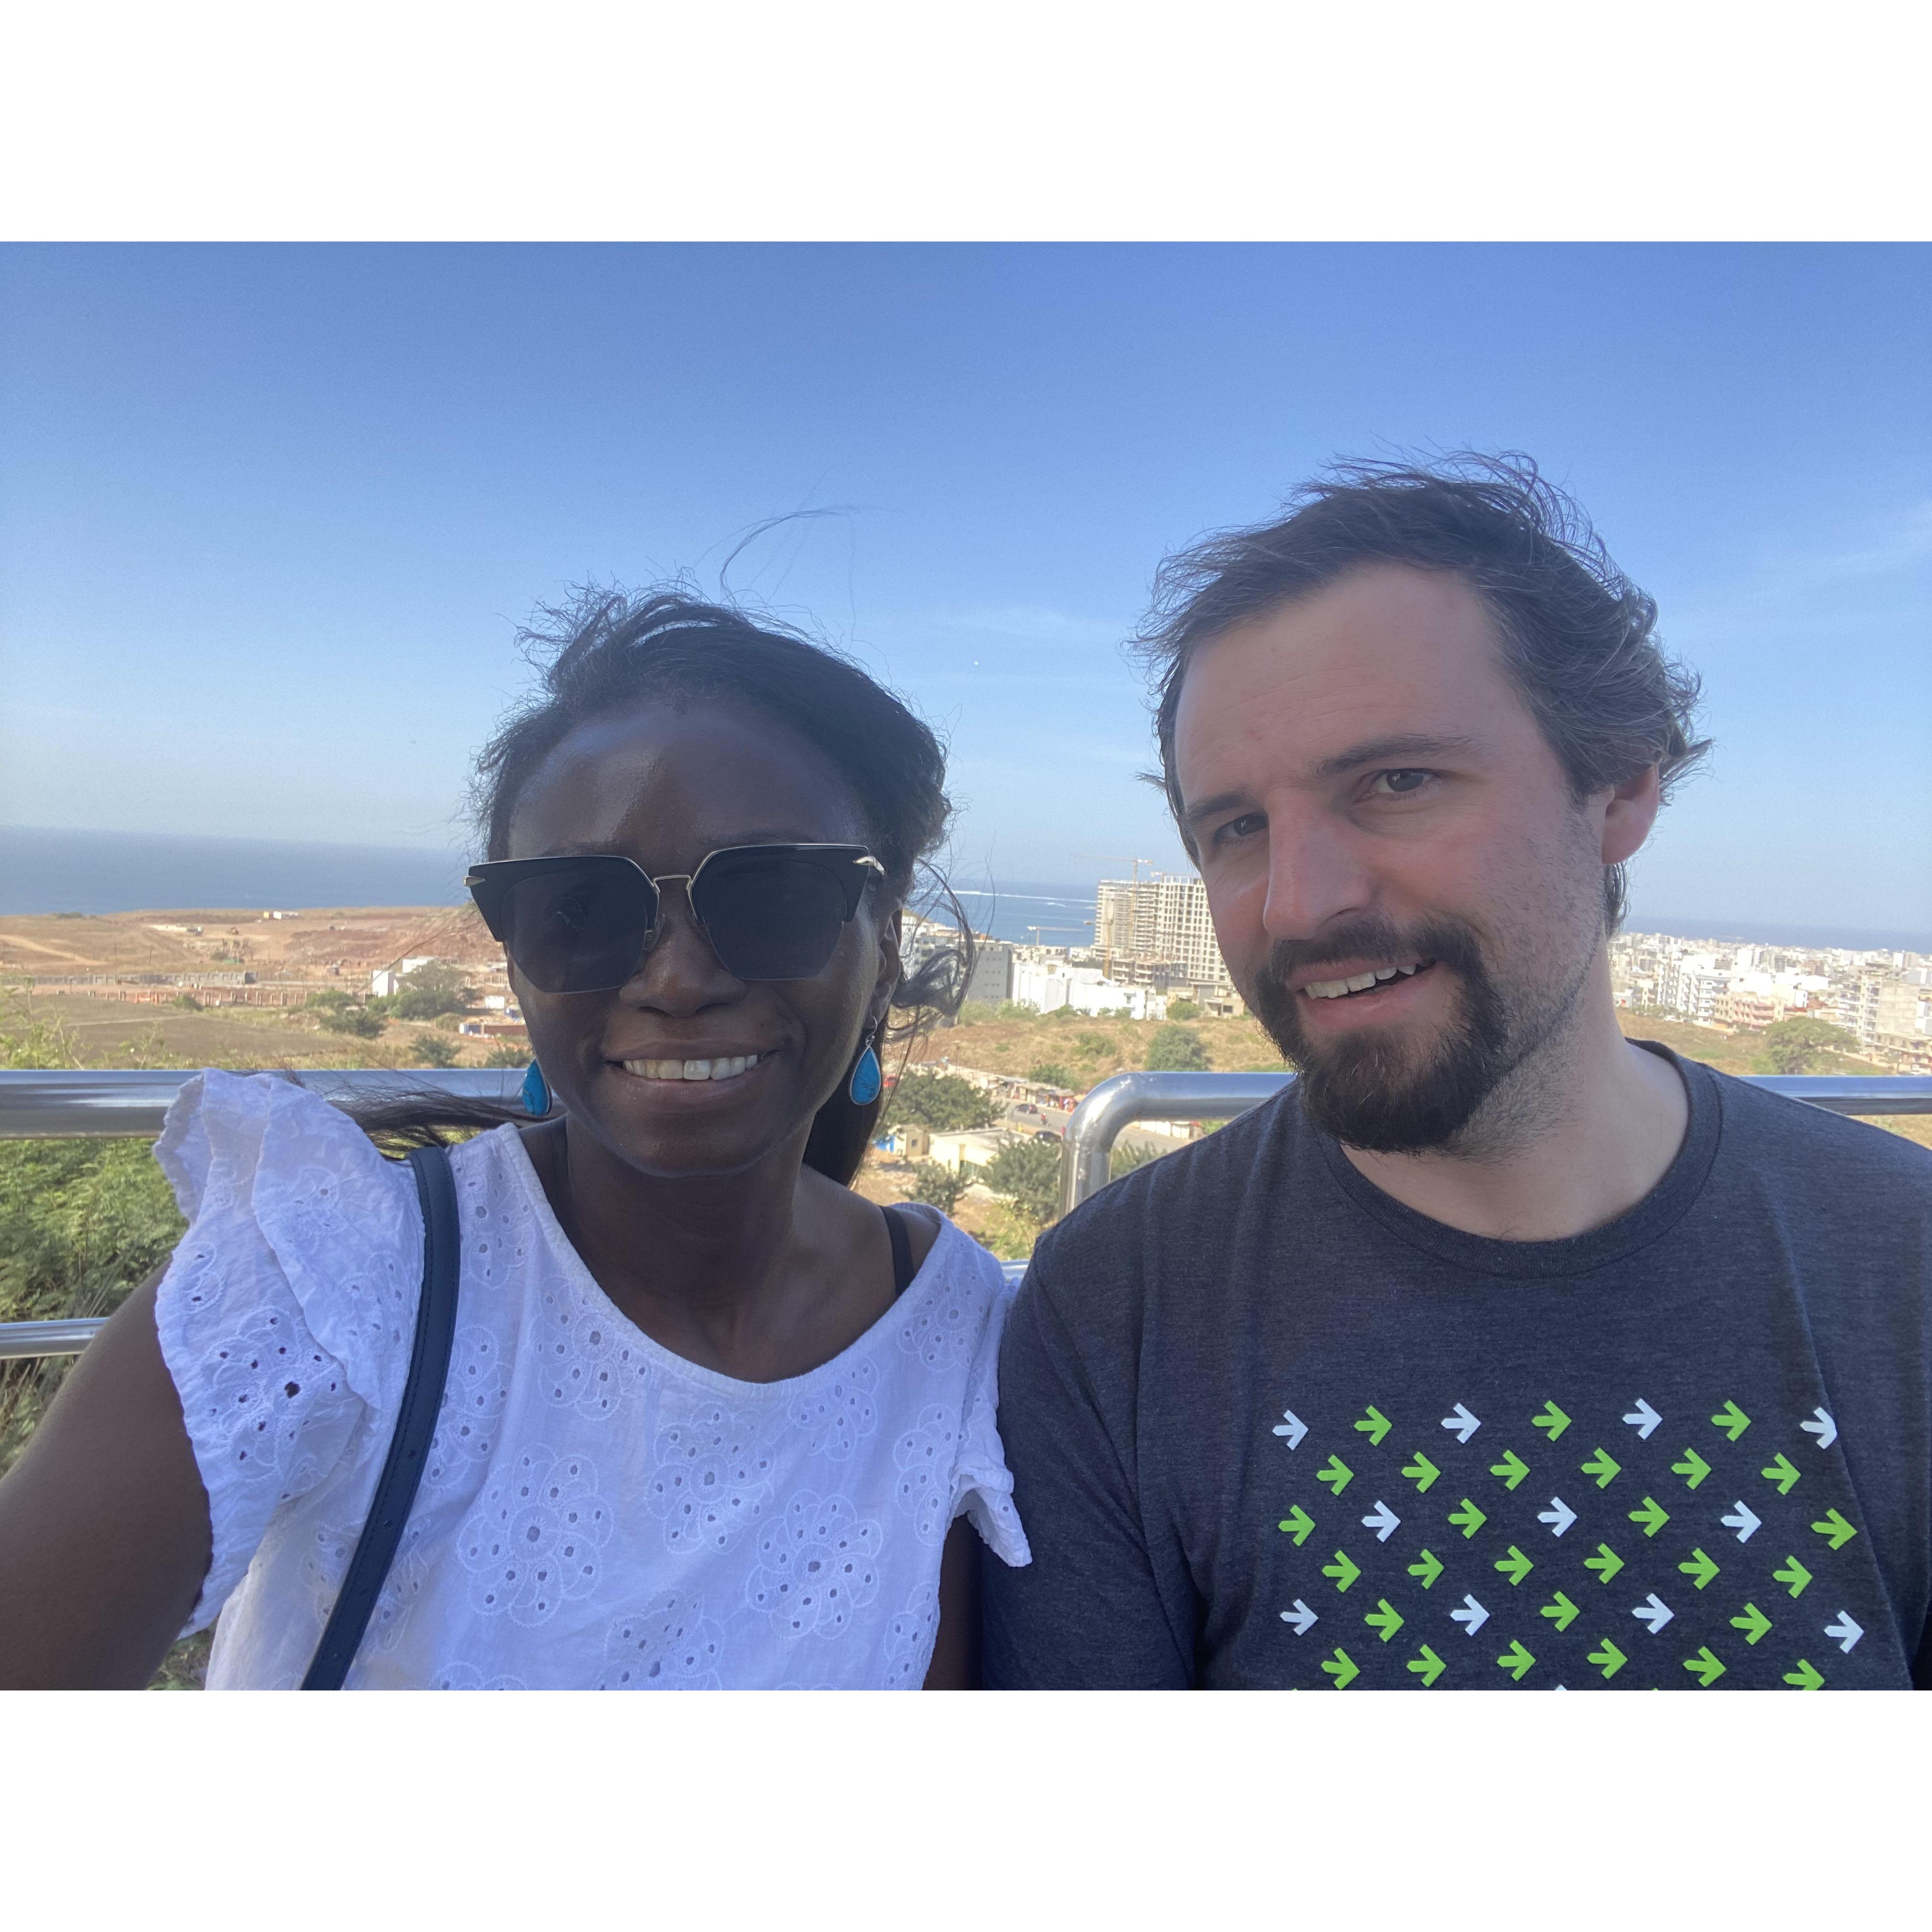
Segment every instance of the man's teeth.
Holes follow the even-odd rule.
[[[1308,983],[1302,990],[1312,998],[1331,999],[1366,990],[1381,982],[1400,976],[1411,976],[1420,970],[1422,962],[1400,968],[1390,967],[1366,971],[1345,979]]]
[[[630,1060],[621,1063],[627,1072],[644,1078],[671,1081],[700,1081],[728,1079],[739,1076],[758,1064],[760,1055],[752,1055],[681,1060]]]

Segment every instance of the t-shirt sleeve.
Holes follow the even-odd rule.
[[[421,1220],[412,1183],[340,1111],[288,1081],[209,1071],[187,1084],[170,1111],[156,1153],[189,1224],[157,1292],[156,1328],[208,1500],[212,1536],[211,1566],[183,1634],[210,1623],[242,1580],[278,1508],[326,1482],[371,1488],[387,1440],[382,1424],[398,1406],[420,1286]]]
[[[970,1366],[962,1426],[961,1450],[953,1471],[951,1519],[965,1515],[1002,1566],[1022,1566],[1031,1561],[1028,1543],[1013,1501],[1013,1480],[999,1430],[999,1360],[1004,1328],[1013,1294],[996,1259],[974,1244],[976,1272],[989,1301],[988,1312]]]
[[[1191,1648],[1179,1641],[1163,1603],[1144,1537],[1130,1462],[1103,1414],[1092,1378],[1055,1306],[1048,1277],[1037,1257],[1007,1320],[1000,1359],[1000,1429],[1034,1560],[1024,1569],[982,1566],[983,1677],[988,1688],[1181,1688],[1192,1683]]]

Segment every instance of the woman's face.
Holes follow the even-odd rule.
[[[867,896],[822,972],[807,980],[747,982],[728,972],[694,921],[683,886],[670,884],[663,892],[657,936],[628,984],[613,992],[552,995],[530,987],[512,962],[511,976],[548,1084],[572,1119],[637,1171],[662,1175],[738,1172],[801,1138],[818,1109],[847,1078],[862,1030],[882,1013],[898,973],[898,917],[881,920]],[[724,847],[780,842],[870,843],[857,806],[836,767],[802,739],[752,712],[708,704],[681,710],[656,706],[584,724],[562,740],[527,783],[512,814],[508,857],[613,853],[633,859],[651,876],[692,874],[708,853]],[[654,1078],[643,1063],[752,1058],[757,1064],[728,1078]]]

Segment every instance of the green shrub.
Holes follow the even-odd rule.
[[[1040,1226],[1052,1220],[1058,1212],[1062,1150],[1059,1142],[1024,1139],[1009,1142],[1001,1146],[981,1176],[988,1188],[1008,1198],[1018,1210]]]
[[[967,1188],[979,1177],[979,1170],[964,1165],[958,1172],[939,1162],[924,1160],[916,1164],[912,1172],[913,1198],[938,1208],[944,1214],[951,1215]]]
[[[404,979],[389,1002],[395,1018],[417,1022],[467,1010],[476,998],[476,988],[464,984],[458,969],[444,962],[433,961],[416,969]]]
[[[880,1131],[906,1121],[920,1124],[937,1132],[970,1130],[992,1126],[999,1118],[1000,1108],[991,1097],[958,1076],[908,1070],[892,1088],[880,1120]]]
[[[1202,1017],[1204,1010],[1196,1002],[1185,998],[1169,999],[1166,1008],[1167,1018],[1173,1021],[1191,1021]]]
[[[1166,1024],[1155,1033],[1147,1053],[1146,1067],[1150,1071],[1207,1071],[1211,1064],[1207,1048],[1198,1034],[1184,1025]]]
[[[415,1034],[412,1045],[422,1066],[445,1069],[456,1064],[458,1055],[455,1044],[446,1034],[425,1030]]]
[[[1027,1076],[1030,1080],[1070,1090],[1075,1089],[1077,1084],[1074,1076],[1068,1069],[1058,1063],[1042,1062],[1030,1066]]]

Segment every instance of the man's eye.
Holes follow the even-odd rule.
[[[1385,788],[1387,794],[1400,796],[1411,794],[1419,789],[1432,775],[1426,770],[1402,769],[1382,772],[1377,774],[1376,782]]]
[[[1211,843],[1219,847],[1252,836],[1265,826],[1264,814],[1254,813],[1244,814],[1220,826],[1212,836]]]

